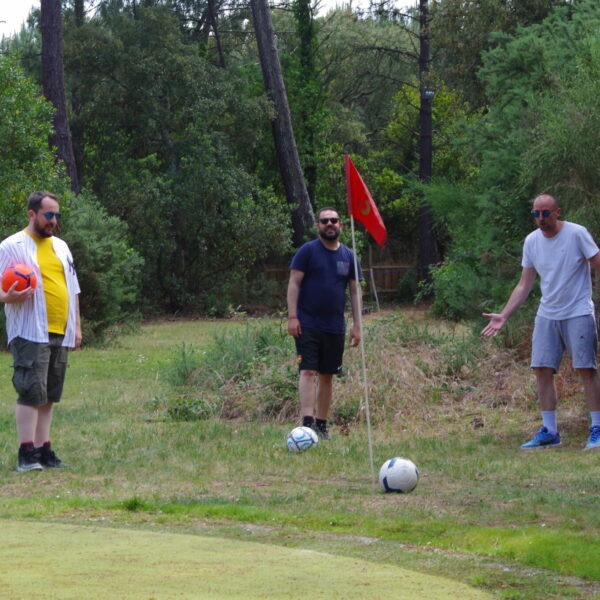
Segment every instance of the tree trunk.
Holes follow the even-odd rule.
[[[303,174],[294,135],[289,107],[276,45],[276,41],[268,5],[266,0],[250,0],[265,89],[274,106],[276,114],[272,122],[272,127],[277,157],[288,203],[292,206],[293,243],[297,247],[304,243],[314,224],[314,216]]]
[[[75,22],[77,27],[83,26],[84,22],[85,13],[84,6],[84,0],[74,0],[74,6]]]
[[[79,66],[70,72],[70,99],[71,113],[70,126],[73,150],[78,180],[80,181],[85,179],[85,148],[84,144],[85,138],[85,126],[84,121],[81,117],[83,109],[81,75]],[[74,0],[75,25],[78,29],[85,24],[85,11],[84,0]]]
[[[309,197],[314,206],[318,179],[318,152],[322,135],[324,98],[322,88],[321,77],[316,66],[317,34],[313,13],[312,0],[293,0],[293,10],[299,41],[299,72],[295,79],[295,89],[299,104],[297,109],[299,129],[298,134],[299,150]]]
[[[65,164],[71,183],[71,189],[75,194],[79,194],[79,185],[67,112],[63,58],[63,34],[61,8],[61,0],[41,0],[41,15],[40,19],[42,43],[42,74],[43,92],[46,99],[52,103],[56,111],[53,121],[54,127],[54,132],[49,141],[51,147],[56,146],[58,156]]]
[[[207,0],[208,21],[210,22],[210,26],[213,32],[216,47],[219,59],[219,64],[222,69],[226,68],[226,61],[222,46],[220,33],[217,21],[217,10],[215,6],[215,0]]]
[[[430,181],[432,173],[432,108],[433,90],[428,84],[429,65],[430,61],[429,52],[429,33],[428,0],[420,0],[420,48],[419,59],[420,81],[420,153],[419,176],[420,180],[425,183]],[[437,247],[433,227],[433,219],[430,206],[424,200],[419,208],[418,219],[418,232],[419,238],[418,259],[420,276],[428,281],[431,279],[430,268],[439,261]]]

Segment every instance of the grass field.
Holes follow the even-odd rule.
[[[7,353],[0,356],[2,403],[0,413],[0,519],[83,525],[221,537],[322,552],[443,576],[505,599],[600,599],[600,454],[580,451],[586,439],[587,418],[577,382],[568,371],[560,377],[563,448],[525,454],[517,448],[538,426],[537,408],[526,361],[494,344],[480,341],[467,330],[432,321],[419,310],[410,312],[368,316],[366,324],[375,465],[397,454],[409,457],[419,466],[422,476],[416,491],[406,496],[379,493],[371,477],[365,423],[348,417],[349,409],[359,403],[362,393],[359,352],[347,351],[348,374],[337,385],[339,426],[333,427],[333,439],[304,454],[291,456],[284,447],[284,435],[294,425],[288,413],[280,412],[278,418],[249,421],[242,412],[235,420],[215,417],[194,421],[174,421],[164,409],[174,389],[169,373],[183,341],[200,352],[210,347],[215,334],[222,336],[246,326],[236,321],[167,321],[148,324],[105,348],[87,348],[72,355],[63,404],[56,411],[52,444],[72,469],[21,474],[15,472],[14,393],[10,385],[11,361]]]

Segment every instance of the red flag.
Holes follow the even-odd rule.
[[[347,188],[348,208],[349,214],[357,220],[361,222],[380,246],[385,244],[387,237],[387,231],[376,205],[367,187],[350,158],[349,155],[345,155],[345,164]]]

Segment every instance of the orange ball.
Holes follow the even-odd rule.
[[[18,282],[15,289],[18,291],[22,291],[30,287],[35,289],[37,282],[37,278],[34,270],[29,266],[22,264],[16,264],[6,269],[2,276],[2,289],[6,292],[13,284],[16,280]]]

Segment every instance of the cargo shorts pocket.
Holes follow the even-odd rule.
[[[68,352],[66,348],[62,347],[57,350],[56,356],[48,372],[47,383],[47,396],[49,401],[54,402],[58,402],[62,395],[68,360]]]
[[[19,394],[19,398],[25,401],[39,401],[42,395],[42,390],[38,374],[34,366],[34,360],[28,360],[20,359],[13,364],[14,369],[12,381],[15,391]]]

